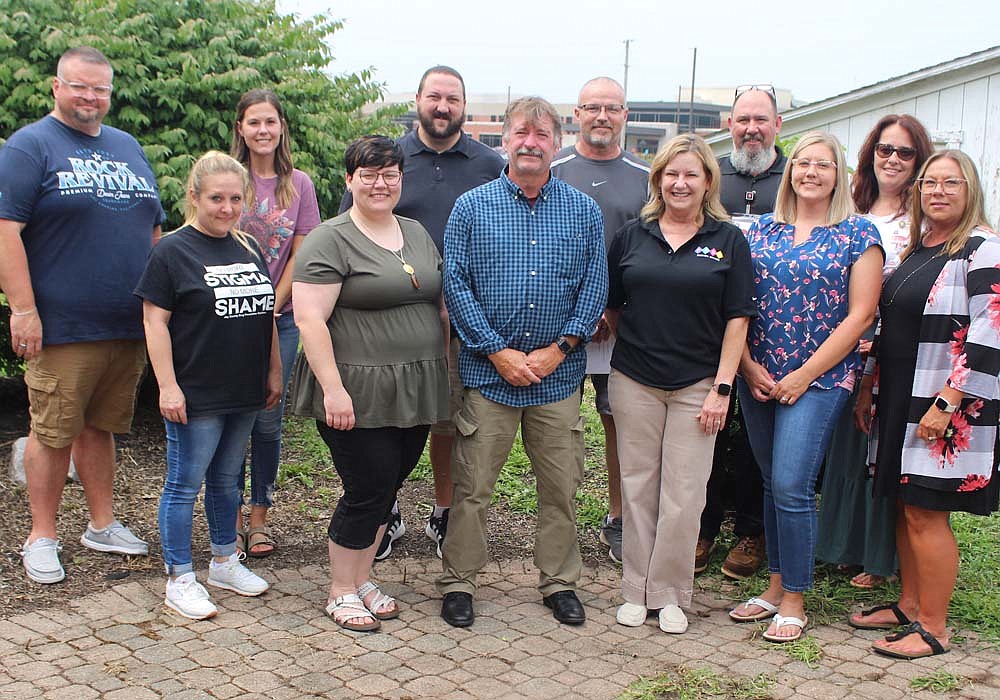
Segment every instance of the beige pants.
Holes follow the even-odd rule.
[[[443,573],[436,584],[441,593],[460,591],[475,594],[477,574],[487,562],[487,512],[498,475],[510,452],[518,427],[537,482],[538,512],[534,562],[539,571],[539,588],[543,596],[576,588],[582,569],[575,520],[575,494],[582,479],[584,462],[583,421],[580,411],[581,396],[577,391],[564,400],[540,406],[512,407],[489,401],[476,389],[465,389],[462,409],[454,417],[457,432],[452,461],[452,477],[455,490],[443,552]]]
[[[677,391],[667,391],[645,386],[612,369],[609,381],[609,395],[615,419],[621,472],[623,512],[623,561],[622,594],[626,602],[655,609],[670,605],[689,606],[692,598],[695,551],[702,512],[706,499],[706,487],[711,471],[715,437],[704,432],[696,418],[714,382],[709,378]]]

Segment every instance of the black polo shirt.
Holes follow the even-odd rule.
[[[727,155],[718,160],[721,173],[720,184],[720,194],[723,207],[731,214],[746,214],[747,194],[753,192],[750,213],[758,216],[774,211],[777,193],[787,160],[779,147],[775,146],[777,157],[768,170],[756,176],[752,176],[736,171]]]
[[[749,246],[743,234],[736,226],[706,217],[704,226],[687,242],[674,252],[663,237],[657,222],[633,221],[615,237],[608,255],[609,283],[608,308],[621,309],[616,343],[611,362],[613,368],[642,384],[666,390],[680,389],[717,374],[726,322],[731,318],[755,315],[753,271]]]
[[[417,130],[412,130],[397,141],[404,153],[402,188],[400,200],[394,210],[396,214],[417,220],[425,227],[442,256],[444,251],[443,240],[445,226],[457,198],[467,191],[497,178],[505,164],[500,154],[463,132],[454,147],[439,154],[428,147],[419,139]],[[352,206],[353,200],[349,191],[344,194],[340,209],[341,213]]]

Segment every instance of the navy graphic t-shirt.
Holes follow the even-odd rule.
[[[48,345],[98,340],[142,338],[141,305],[132,293],[151,249],[153,229],[165,219],[152,169],[137,141],[125,132],[103,125],[98,136],[89,136],[49,116],[14,133],[0,151],[0,218],[26,224],[22,233],[35,299],[43,325],[43,343]]]
[[[274,290],[262,257],[255,256],[230,235],[220,238],[209,236],[190,226],[185,227],[164,237],[154,249],[135,290],[136,295],[171,313],[169,328],[176,379],[186,398],[187,415],[191,417],[258,410],[264,407],[273,328]],[[251,237],[250,242],[259,250]]]

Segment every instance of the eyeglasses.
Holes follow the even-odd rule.
[[[937,180],[929,178],[921,178],[916,180],[919,189],[922,194],[930,194],[936,191],[939,185],[942,187],[944,194],[949,195],[954,195],[958,193],[964,183],[969,182],[965,179],[957,178],[950,178],[942,180]]]
[[[916,151],[913,147],[895,146],[891,144],[879,143],[875,147],[875,151],[877,155],[883,158],[887,158],[891,157],[893,153],[897,154],[899,159],[903,161],[911,161],[916,155]]]
[[[762,91],[770,95],[771,99],[776,102],[776,95],[775,88],[770,84],[747,84],[736,87],[734,99],[738,98],[744,93],[755,90]]]
[[[67,87],[74,96],[83,96],[92,91],[94,95],[97,99],[108,99],[112,93],[113,87],[110,85],[90,85],[85,83],[68,81],[57,73],[57,78]]]
[[[793,167],[803,170],[807,170],[814,165],[818,172],[831,172],[837,168],[837,162],[825,159],[813,160],[802,158],[791,160]]]
[[[364,185],[370,186],[376,184],[380,176],[387,187],[391,187],[397,185],[401,181],[402,173],[399,171],[393,171],[383,172],[359,170],[356,176]]]
[[[579,109],[593,116],[596,116],[600,114],[602,110],[606,111],[609,115],[617,115],[622,113],[626,107],[622,104],[608,104],[586,103],[578,105]]]

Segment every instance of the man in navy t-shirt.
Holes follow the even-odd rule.
[[[146,364],[140,302],[132,293],[164,218],[153,171],[137,141],[129,134],[102,124],[110,105],[113,71],[106,57],[96,49],[80,46],[62,54],[52,86],[54,109],[48,116],[15,132],[0,151],[0,283],[11,309],[11,340],[14,351],[26,361],[25,381],[29,391],[31,429],[25,453],[25,467],[33,526],[21,552],[28,578],[40,583],[56,583],[65,577],[59,558],[56,516],[72,453],[88,502],[91,520],[80,542],[97,551],[136,555],[147,555],[147,545],[113,517],[114,433],[130,430],[136,387]]]

